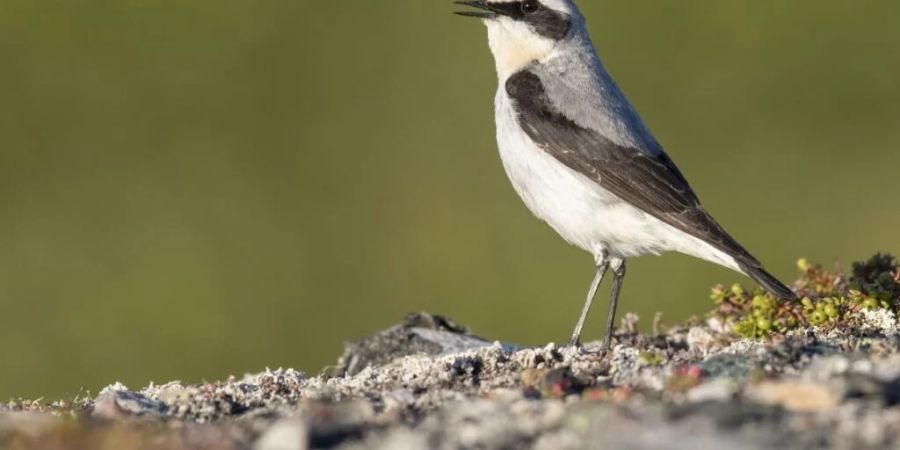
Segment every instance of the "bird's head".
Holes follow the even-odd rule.
[[[490,45],[501,78],[516,72],[533,61],[541,61],[551,57],[553,53],[575,36],[581,35],[584,27],[583,17],[572,0],[461,0],[454,3],[474,8],[472,10],[457,12],[459,15],[481,19],[487,25]]]

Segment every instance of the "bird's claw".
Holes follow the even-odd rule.
[[[588,347],[581,343],[580,340],[571,340],[564,348],[582,355],[602,356],[608,354],[611,348],[608,342],[605,342],[599,346]]]

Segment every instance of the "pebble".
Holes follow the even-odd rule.
[[[258,440],[253,447],[253,450],[307,450],[309,447],[309,435],[307,426],[301,418],[286,418],[279,420],[266,431]]]

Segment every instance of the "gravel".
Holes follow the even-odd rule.
[[[313,448],[334,449],[639,449],[888,448],[900,446],[900,344],[897,321],[891,312],[864,315],[864,326],[856,331],[805,329],[763,340],[741,340],[712,322],[674,328],[653,335],[635,332],[635,316],[628,316],[610,352],[599,352],[597,342],[578,350],[550,344],[533,349],[484,339],[446,318],[422,313],[409,316],[400,324],[348,345],[331,373],[311,377],[291,369],[271,370],[203,385],[163,384],[133,390],[119,384],[104,388],[98,396],[69,403],[12,402],[0,408],[0,448],[99,448],[103,448],[300,450]]]

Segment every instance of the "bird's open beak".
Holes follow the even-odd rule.
[[[453,13],[461,16],[478,18],[483,19],[495,19],[500,11],[490,5],[484,0],[456,0],[454,4],[472,7],[482,11],[458,11]]]

